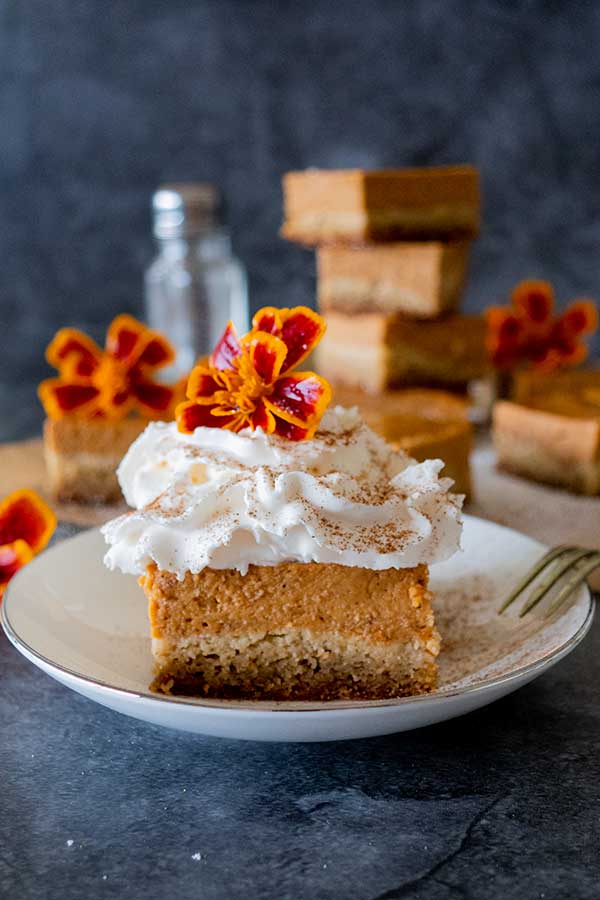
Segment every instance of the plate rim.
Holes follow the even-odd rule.
[[[293,706],[287,701],[241,701],[171,696],[117,686],[74,670],[47,657],[27,643],[17,632],[9,619],[7,601],[15,587],[9,583],[0,606],[0,622],[10,643],[33,664],[41,663],[42,670],[50,669],[90,688],[100,689],[103,693],[132,700],[140,700],[192,709],[198,709],[226,715],[255,715],[259,713],[276,713],[282,717],[308,713],[343,714],[370,710],[395,709],[417,703],[427,704],[442,700],[476,694],[531,676],[563,658],[578,646],[589,631],[595,614],[596,602],[588,583],[584,582],[580,587],[586,592],[588,604],[585,617],[579,627],[565,642],[538,659],[503,675],[489,677],[475,684],[457,688],[443,689],[413,696],[378,700],[342,701],[322,701],[317,704],[311,701],[294,701]],[[542,552],[546,545],[517,530],[477,516],[465,514],[464,518],[483,523],[524,537],[539,545]],[[60,542],[56,546],[99,532],[100,528],[90,528]],[[52,546],[37,558],[52,552]]]

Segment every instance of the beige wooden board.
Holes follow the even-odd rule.
[[[46,488],[46,476],[41,438],[6,444],[0,444],[0,498],[14,490],[21,488],[30,488],[38,492],[49,504],[54,509],[59,521],[78,525],[83,527],[100,525],[126,510],[125,503],[115,506],[67,504],[58,502],[48,495]]]

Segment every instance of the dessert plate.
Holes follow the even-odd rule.
[[[11,582],[2,606],[2,623],[11,642],[30,661],[64,685],[109,708],[154,724],[219,737],[273,741],[323,741],[369,737],[417,728],[455,717],[486,705],[534,679],[570,652],[586,634],[593,616],[593,601],[587,588],[582,586],[567,609],[548,621],[539,607],[520,621],[516,611],[498,617],[497,608],[511,586],[546,549],[539,542],[493,523],[466,515],[462,551],[431,570],[437,623],[444,641],[440,660],[440,688],[432,694],[395,700],[286,703],[219,701],[164,697],[147,690],[153,674],[144,596],[134,577],[108,571],[103,565],[104,541],[98,530],[91,530],[56,545],[24,568]]]

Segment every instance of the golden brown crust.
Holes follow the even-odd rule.
[[[437,682],[437,668],[433,657],[425,652],[411,654],[404,645],[393,646],[384,651],[365,642],[342,641],[336,636],[322,636],[316,641],[303,632],[288,628],[284,633],[273,636],[253,634],[249,643],[236,644],[229,638],[205,638],[171,649],[167,665],[159,665],[151,688],[156,691],[226,699],[293,701],[365,700],[408,696],[433,690]]]
[[[281,232],[285,238],[310,245],[340,241],[359,241],[462,236],[475,236],[479,230],[480,199],[478,170],[467,165],[443,167],[396,170],[310,170],[288,173],[282,178],[286,218]]]
[[[469,244],[465,241],[436,242],[423,241],[372,244],[361,247],[340,245],[319,247],[317,255],[319,303],[322,311],[338,310],[347,314],[370,312],[401,312],[421,318],[433,318],[456,308],[462,293],[466,272]]]
[[[423,389],[412,389],[382,392],[374,404],[372,395],[355,389],[335,388],[333,401],[347,407],[357,405],[366,423],[389,442],[403,450],[419,461],[440,458],[446,463],[442,474],[454,480],[453,491],[469,496],[471,492],[470,464],[469,460],[472,447],[472,426],[469,420],[467,403],[458,396],[442,391]]]

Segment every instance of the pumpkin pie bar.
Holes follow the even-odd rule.
[[[59,500],[83,503],[114,503],[122,498],[115,471],[127,449],[152,418],[172,418],[178,388],[154,381],[155,371],[173,361],[173,350],[165,339],[128,315],[120,315],[109,326],[104,351],[91,338],[76,329],[64,328],[57,333],[47,350],[47,361],[58,370],[58,376],[41,382],[39,395],[47,415],[44,427],[44,454],[51,493]]]
[[[285,218],[281,233],[284,238],[309,245],[337,242],[347,243],[384,240],[433,239],[455,236],[474,237],[479,230],[480,212],[479,174],[476,168],[467,165],[445,167],[377,170],[325,170],[313,169],[287,173],[283,179]]]
[[[206,569],[195,575],[188,572],[181,583],[174,573],[160,572],[151,564],[141,581],[149,601],[149,614],[157,672],[153,687],[160,691],[253,699],[296,700],[362,699],[399,696],[428,691],[435,687],[437,674],[435,660],[441,643],[433,622],[426,566],[382,571],[325,563],[283,562],[276,566],[250,566],[245,575],[233,570]]]
[[[541,377],[527,376],[517,379],[516,394],[520,401],[503,401],[496,403],[493,412],[493,438],[500,467],[527,478],[565,488],[575,493],[590,495],[600,494],[600,370],[583,370]]]
[[[177,410],[177,424],[152,423],[130,449],[118,471],[121,485],[133,512],[104,526],[108,566],[137,574],[147,597],[155,669],[154,690],[199,696],[259,700],[327,700],[399,697],[435,688],[440,638],[435,626],[428,583],[428,564],[449,557],[458,547],[461,528],[459,499],[448,493],[448,482],[438,477],[442,462],[418,463],[388,444],[363,423],[357,411],[336,406],[324,414],[318,403],[329,394],[329,386],[312,373],[290,371],[316,343],[309,310],[257,313],[253,332],[240,340],[229,332],[212,355],[209,366],[197,367],[188,384],[188,401]],[[211,424],[214,418],[226,419],[228,410],[233,417],[229,429]],[[272,421],[257,412],[267,397]],[[277,350],[274,370],[266,358]],[[259,372],[268,394],[255,381]],[[256,415],[263,424],[252,428]]]
[[[424,241],[420,242],[397,242],[348,246],[340,244],[320,246],[317,252],[319,305],[322,312],[362,313],[366,312],[403,313],[420,318],[435,318],[456,309],[462,295],[466,275],[469,245],[468,241]]]
[[[375,394],[389,388],[412,386],[448,387],[454,389],[463,389],[469,381],[480,378],[486,373],[488,365],[485,343],[485,324],[482,316],[457,314],[434,320],[419,320],[398,314],[370,313],[348,315],[335,311],[327,315],[327,332],[318,351],[318,366],[320,373],[335,385],[361,389]]]
[[[443,391],[427,389],[408,389],[384,392],[376,397],[361,391],[341,388],[335,390],[334,396],[336,401],[345,406],[357,406],[366,423],[389,443],[405,452],[420,462],[429,459],[441,459],[444,463],[443,475],[453,480],[453,490],[469,499],[472,491],[470,465],[470,456],[473,440],[473,430],[468,413],[468,404],[459,396]]]
[[[130,417],[116,422],[73,418],[58,420],[46,419],[44,426],[44,454],[50,490],[54,497],[62,502],[95,503],[116,503],[123,500],[116,473],[122,459],[131,444],[149,423],[140,417]]]

